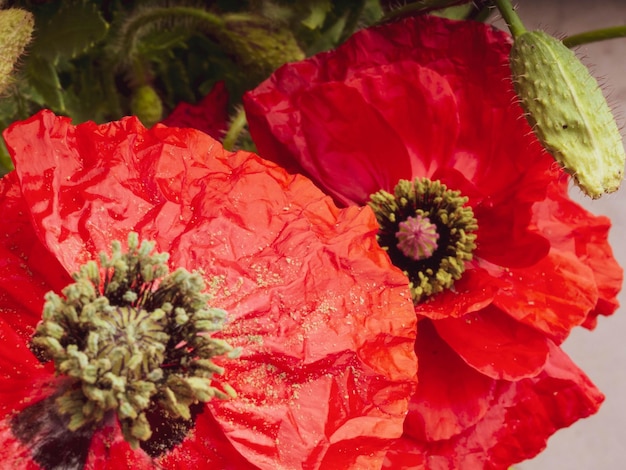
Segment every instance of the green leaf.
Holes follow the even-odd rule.
[[[173,109],[179,101],[195,102],[196,98],[193,91],[185,65],[179,59],[166,62],[160,62],[156,64],[159,71],[159,78],[162,83],[165,90],[165,100],[168,108]]]
[[[325,29],[309,47],[306,52],[308,56],[331,49],[339,43],[347,21],[347,17],[344,15],[336,20],[334,23]]]
[[[61,75],[61,81],[65,83],[65,74],[71,78],[66,81],[70,84],[64,88],[64,96],[66,112],[72,119],[76,123],[92,120],[96,122],[102,122],[110,118],[119,117],[112,110],[115,104],[115,98],[107,96],[104,83],[106,77],[103,72],[107,67],[95,63],[88,55],[71,63],[73,67]]]
[[[57,112],[65,112],[65,107],[63,93],[56,70],[52,63],[44,58],[35,55],[31,55],[27,63],[26,72],[29,82],[41,96],[42,102],[38,103],[42,106],[48,107]]]
[[[326,0],[317,0],[309,3],[309,7],[310,11],[308,17],[302,20],[302,24],[312,30],[321,28],[325,22],[327,14],[331,11],[332,7],[330,1]]]
[[[3,128],[7,127],[13,120],[15,115],[17,114],[17,103],[14,94],[9,94],[1,97],[0,100],[0,127]]]
[[[137,46],[137,54],[145,60],[159,60],[164,55],[172,56],[171,49],[178,47],[184,47],[186,41],[190,35],[190,30],[183,31],[179,28],[167,30],[158,30],[150,31],[143,36]]]
[[[103,39],[108,30],[108,24],[102,17],[95,3],[89,2],[67,2],[48,20],[39,22],[36,26],[35,40],[31,52],[53,61],[59,58],[72,59],[88,51],[94,44]]]

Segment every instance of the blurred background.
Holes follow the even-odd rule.
[[[626,425],[626,292],[622,291],[620,298],[622,306],[612,317],[600,318],[597,328],[592,332],[581,329],[575,330],[564,344],[564,349],[606,396],[606,400],[597,414],[558,432],[548,442],[548,448],[536,458],[516,465],[515,470],[540,470],[565,469],[569,470],[620,469],[626,468],[626,440],[622,434]],[[558,37],[570,35],[590,30],[626,24],[626,2],[622,0],[599,0],[594,2],[583,0],[518,0],[516,9],[527,29],[541,29]],[[575,51],[600,83],[615,114],[626,143],[626,37],[578,47]],[[595,201],[585,197],[576,187],[571,190],[572,197],[592,212],[609,216],[613,223],[610,240],[619,263],[626,268],[626,184],[619,191]],[[495,15],[491,23],[505,29],[505,24]]]

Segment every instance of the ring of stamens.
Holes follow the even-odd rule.
[[[415,305],[434,295],[452,287],[455,281],[461,278],[466,262],[472,259],[472,253],[475,248],[477,222],[470,207],[466,205],[468,198],[461,196],[459,191],[452,191],[439,181],[432,181],[426,178],[418,178],[412,181],[400,180],[394,189],[394,194],[382,190],[372,195],[369,204],[374,211],[380,227],[378,238],[379,243],[388,253],[393,263],[409,277],[411,292]]]
[[[151,437],[152,430],[145,412],[156,407],[167,418],[188,420],[193,416],[190,407],[216,397],[223,398],[235,395],[233,388],[222,382],[219,389],[213,386],[214,375],[223,373],[223,369],[213,362],[214,357],[223,355],[234,357],[239,353],[224,341],[210,336],[224,326],[226,311],[208,307],[209,295],[203,294],[204,284],[202,275],[181,269],[169,274],[166,253],[151,253],[155,244],[145,241],[139,246],[137,233],[130,233],[128,240],[128,252],[123,254],[120,242],[113,242],[111,258],[100,254],[100,268],[93,260],[82,266],[73,276],[75,282],[62,290],[63,298],[50,291],[46,296],[42,320],[38,325],[31,341],[31,348],[41,361],[53,360],[57,374],[68,377],[71,383],[54,401],[61,415],[69,415],[68,429],[72,431],[88,426],[96,426],[112,413],[117,413],[124,437],[134,448]]]

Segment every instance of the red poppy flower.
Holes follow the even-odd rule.
[[[610,220],[592,215],[567,197],[567,179],[535,139],[516,101],[508,66],[509,36],[487,25],[423,16],[361,31],[337,49],[282,68],[243,98],[251,134],[261,155],[308,176],[344,206],[371,204],[380,222],[379,240],[394,263],[408,276],[419,322],[416,349],[420,363],[418,390],[411,403],[403,437],[388,454],[386,468],[503,468],[537,454],[554,431],[596,411],[603,397],[557,347],[575,325],[594,326],[597,316],[614,313],[623,276],[607,241]]]
[[[218,468],[360,468],[380,465],[390,442],[401,435],[409,397],[415,388],[416,363],[414,354],[415,316],[406,292],[406,278],[393,269],[375,241],[377,224],[369,208],[339,209],[305,177],[294,176],[248,152],[226,152],[215,139],[195,130],[155,126],[147,131],[135,117],[99,126],[90,122],[73,127],[68,119],[45,111],[8,129],[4,134],[17,169],[0,180],[0,215],[3,219],[0,282],[0,384],[0,457],[6,465],[18,468]],[[158,354],[157,335],[131,306],[148,297],[159,312],[158,321],[169,311],[166,357],[176,358],[159,363],[160,373],[176,365],[184,372],[203,366],[190,352],[193,341],[205,341],[207,334],[174,340],[191,315],[175,305],[191,305],[192,282],[183,277],[182,287],[164,300],[168,288],[164,279],[156,290],[145,287],[152,271],[144,272],[142,261],[111,251],[111,240],[121,240],[119,247],[135,254],[130,234],[155,242],[157,251],[169,253],[168,266],[200,271],[211,297],[210,306],[229,312],[223,330],[210,336],[242,349],[239,359],[215,358],[214,363],[226,369],[215,384],[229,383],[238,397],[189,404],[190,418],[173,418],[156,405],[143,409],[153,433],[134,451],[124,437],[137,431],[120,425],[134,419],[128,409],[117,409],[117,421],[108,412],[102,419],[67,430],[69,418],[89,416],[103,392],[94,392],[86,378],[79,389],[71,379],[100,367],[146,367],[147,354],[139,364],[132,355],[119,362],[112,353],[84,366],[79,347],[110,348],[93,334],[86,306],[81,311],[74,342],[67,346],[66,336],[50,339],[67,318],[75,319],[78,308],[68,308],[88,296],[76,286],[87,277],[107,280],[106,298],[91,302],[117,322],[139,317],[132,329],[155,341],[146,344]],[[44,343],[67,353],[63,364],[40,363],[34,355]],[[82,405],[67,412],[66,391],[79,393]],[[47,295],[45,321],[40,323],[45,291],[62,291],[65,298]],[[90,263],[101,251],[107,253],[95,275]],[[143,354],[141,348],[129,340],[126,351]],[[150,380],[160,385],[151,371],[133,391]],[[136,273],[119,279],[117,272]],[[121,345],[116,336],[110,349]],[[54,372],[69,369],[65,377]]]
[[[196,104],[191,104],[184,102],[179,103],[176,107],[161,123],[171,127],[185,127],[194,128],[203,131],[217,140],[221,140],[228,124],[228,93],[226,89],[225,82],[221,81],[216,83],[212,89],[201,101]]]

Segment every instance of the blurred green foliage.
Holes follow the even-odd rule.
[[[136,114],[148,125],[167,115],[180,101],[196,103],[220,80],[225,81],[230,98],[231,111],[238,105],[244,92],[254,87],[284,62],[295,60],[335,47],[357,30],[383,20],[392,9],[392,3],[378,0],[220,0],[202,2],[184,1],[78,0],[24,0],[3,2],[2,8],[21,8],[31,12],[35,19],[34,38],[17,64],[13,84],[0,97],[0,132],[15,121],[25,119],[44,107],[72,118],[74,123],[90,120],[101,122],[118,119],[125,115]],[[446,0],[429,0],[409,4],[397,2],[402,15],[420,13],[429,9],[467,2]],[[10,170],[10,162],[4,144],[0,141],[0,175]]]

